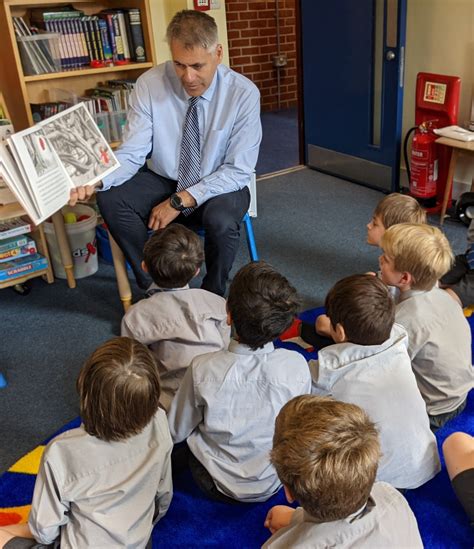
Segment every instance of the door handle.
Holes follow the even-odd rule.
[[[395,59],[396,55],[392,50],[389,50],[386,54],[386,59],[387,61],[391,61]]]

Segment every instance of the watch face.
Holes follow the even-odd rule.
[[[182,200],[177,194],[173,194],[170,198],[170,202],[172,207],[178,210],[182,210],[183,208]]]

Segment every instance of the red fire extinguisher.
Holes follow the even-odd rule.
[[[405,141],[405,159],[407,167],[407,172],[409,180],[410,194],[416,198],[424,207],[432,207],[436,205],[438,174],[438,158],[436,141],[437,137],[432,130],[434,121],[426,121],[419,126],[411,129],[407,134]],[[406,146],[409,135],[414,129],[415,133],[412,143],[410,165],[407,161]]]

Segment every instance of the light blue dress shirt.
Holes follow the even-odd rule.
[[[201,151],[201,180],[187,190],[194,198],[199,206],[211,198],[221,194],[236,191],[248,186],[257,161],[262,132],[260,118],[260,94],[256,86],[248,79],[223,65],[219,65],[212,82],[198,103]],[[130,106],[123,144],[115,154],[122,166],[103,180],[103,191],[121,184],[132,178],[146,161],[147,155],[152,151],[148,165],[155,173],[173,180],[177,180],[180,150],[185,116],[189,98],[177,76],[172,62],[169,61],[151,69],[138,78],[135,89],[130,98]]]

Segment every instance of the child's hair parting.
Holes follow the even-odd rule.
[[[382,199],[375,208],[374,215],[379,217],[385,229],[387,229],[393,225],[401,223],[427,223],[426,212],[414,197],[397,193],[392,193]]]
[[[321,522],[340,520],[357,511],[367,502],[376,476],[380,452],[380,448],[377,429],[366,413],[357,405],[336,401],[329,397],[305,395],[291,399],[281,410],[276,420],[273,447],[270,458],[282,483],[288,488],[291,494],[312,517]]]
[[[158,409],[160,394],[160,379],[154,356],[144,344],[127,337],[120,337],[107,341],[94,351],[81,370],[77,382],[77,388],[80,398],[81,417],[87,433],[104,441],[119,441],[140,433],[153,417]]]
[[[404,272],[409,272],[413,278],[411,288],[419,290],[430,290],[443,275],[450,269],[454,259],[450,244],[446,237],[438,228],[423,224],[413,224],[403,223],[392,227],[385,232],[380,243],[385,255],[393,259],[395,271]]]
[[[196,274],[204,259],[204,252],[200,238],[196,233],[180,224],[174,223],[153,233],[144,246],[144,261],[152,280],[161,288],[177,288],[185,286]]]
[[[284,332],[292,323],[299,307],[299,302],[296,290],[283,275],[278,272],[270,265],[262,261],[250,263],[240,269],[235,276],[231,284],[227,303],[227,307],[240,342],[255,350],[272,341]]]
[[[356,274],[344,278],[337,282],[329,292],[325,301],[326,312],[334,330],[337,324],[341,324],[344,329],[347,340],[353,343],[363,345],[379,345],[389,338],[395,317],[395,305],[387,287],[378,277],[368,274]]]

